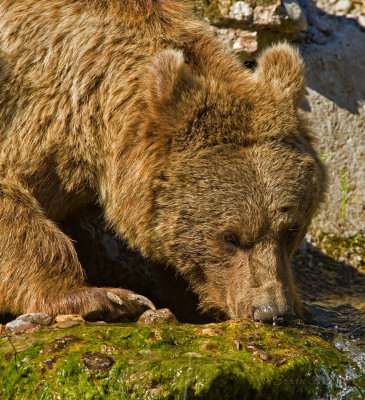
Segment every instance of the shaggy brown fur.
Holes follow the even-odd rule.
[[[0,103],[0,311],[16,313],[36,312],[92,314],[102,312],[105,318],[134,318],[151,305],[147,300],[123,289],[89,288],[70,239],[60,231],[55,223],[82,205],[98,202],[104,209],[106,219],[119,235],[149,258],[173,265],[187,277],[200,297],[203,309],[215,308],[235,318],[251,315],[253,308],[268,304],[292,306],[299,315],[302,307],[293,286],[289,258],[304,235],[312,216],[322,199],[325,180],[324,170],[313,149],[311,137],[297,108],[303,94],[303,65],[297,51],[285,43],[269,49],[261,56],[255,73],[248,72],[212,37],[207,28],[193,18],[184,2],[171,0],[5,0],[0,3],[0,21],[2,65]]]

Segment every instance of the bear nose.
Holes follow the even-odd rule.
[[[262,305],[257,307],[253,307],[252,310],[253,320],[261,322],[279,324],[285,324],[289,322],[293,319],[294,315],[293,309],[290,305],[284,304],[268,304],[266,305]]]

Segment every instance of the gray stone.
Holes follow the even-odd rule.
[[[255,7],[254,12],[253,22],[254,26],[258,29],[262,29],[266,27],[280,26],[281,22],[281,20],[278,14],[276,12],[277,8],[276,4],[271,6],[259,6]]]
[[[29,313],[27,314],[23,314],[16,318],[17,321],[22,321],[31,323],[35,325],[43,326],[47,326],[50,325],[53,319],[51,316],[45,313]]]
[[[297,1],[293,0],[282,0],[282,3],[287,13],[289,18],[295,23],[299,31],[305,31],[307,28],[307,21],[306,17]]]
[[[237,1],[230,7],[229,16],[230,18],[235,19],[239,21],[245,20],[248,21],[252,18],[253,14],[253,8],[247,3],[243,1]]]
[[[354,234],[365,227],[365,78],[365,33],[349,22],[340,22],[334,28],[334,33],[328,37],[324,45],[319,45],[314,43],[304,44],[300,46],[307,68],[307,79],[308,85],[305,108],[312,123],[319,140],[319,150],[328,168],[329,180],[329,188],[327,200],[321,212],[315,220],[313,225],[313,229],[348,235]]]
[[[42,327],[50,325],[53,319],[52,317],[47,314],[43,313],[30,313],[21,315],[14,320],[6,324],[5,329],[6,333],[18,334],[27,333],[38,331]]]
[[[349,12],[352,7],[352,2],[349,0],[339,0],[334,6],[334,11],[337,13],[345,14]]]
[[[143,313],[140,317],[138,321],[139,324],[146,325],[162,324],[169,323],[176,323],[177,321],[176,317],[175,316],[169,309],[165,308],[161,309],[155,310],[148,310]]]
[[[365,28],[365,15],[360,15],[358,18],[358,20],[359,24]],[[365,13],[365,10],[364,11]]]
[[[222,43],[224,43],[227,48],[231,50],[236,54],[243,59],[247,61],[252,61],[255,59],[255,55],[259,49],[258,38],[257,32],[234,29],[221,28],[214,31],[216,35]]]
[[[29,333],[34,332],[40,329],[40,327],[35,325],[30,322],[21,320],[15,320],[6,324],[5,329],[5,333],[11,333],[16,335],[25,333]]]

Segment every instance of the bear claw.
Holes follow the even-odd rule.
[[[106,294],[108,298],[111,302],[116,304],[122,306],[124,305],[123,301],[118,296],[113,293],[108,291],[107,293],[106,291]]]
[[[82,315],[86,320],[93,321],[102,320],[108,322],[116,321],[127,322],[135,322],[145,311],[150,309],[155,310],[154,304],[148,299],[142,295],[136,294],[129,290],[120,288],[112,288],[88,287],[66,293],[61,299],[62,309],[56,309],[56,314],[63,313],[74,313]],[[65,303],[70,307],[65,309]]]
[[[128,300],[132,301],[136,301],[139,304],[143,306],[147,306],[147,308],[154,310],[156,310],[156,308],[152,302],[147,298],[141,295],[140,295],[132,293],[128,296]]]

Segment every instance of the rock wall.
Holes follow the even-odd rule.
[[[307,92],[306,101],[303,106],[312,122],[319,139],[319,148],[329,173],[329,190],[326,204],[314,222],[312,229],[346,235],[351,235],[365,229],[365,30],[355,19],[323,12],[314,2],[306,0],[301,3],[307,14],[308,24],[307,40],[299,45],[307,67]]]

